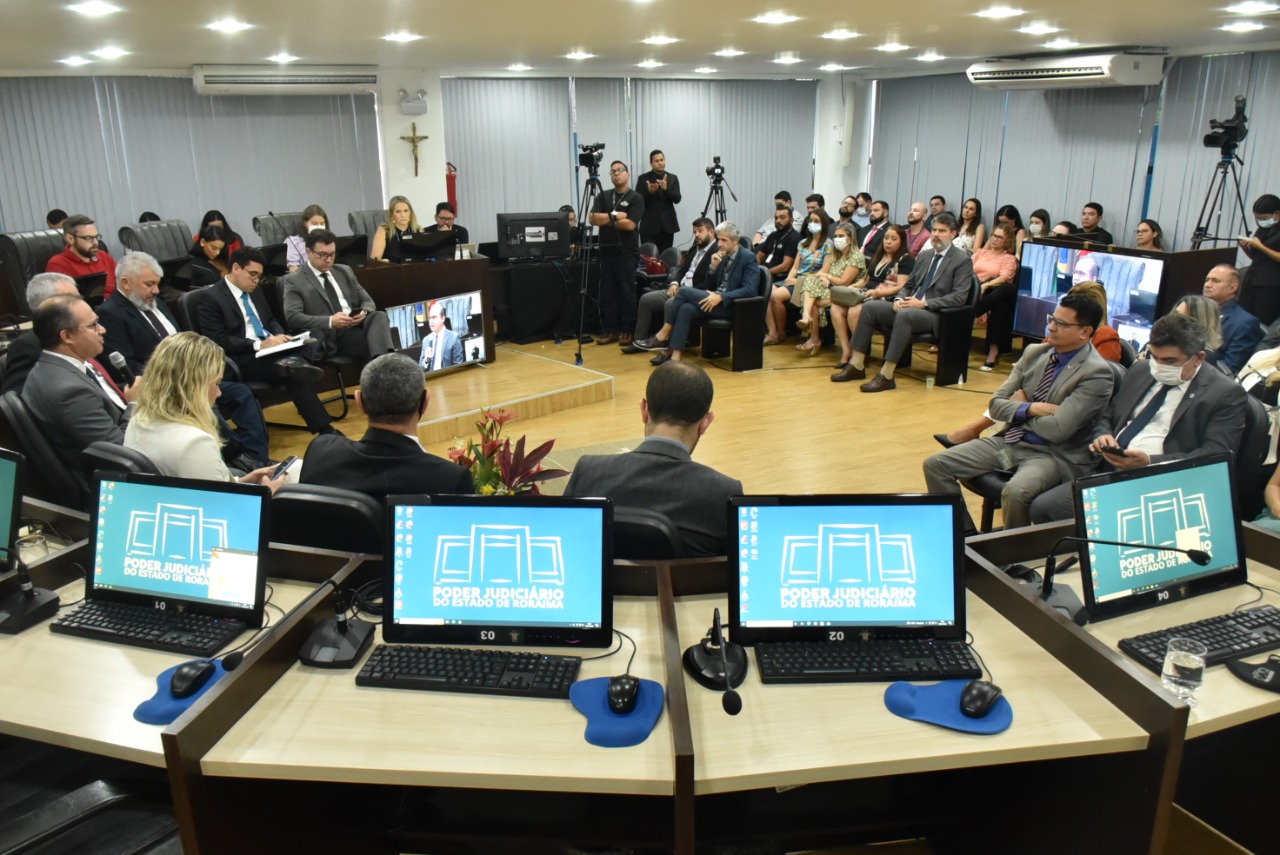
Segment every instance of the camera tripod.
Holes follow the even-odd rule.
[[[583,356],[582,345],[584,337],[585,314],[588,296],[590,263],[593,245],[589,238],[596,230],[588,219],[594,203],[602,188],[597,165],[589,168],[589,174],[577,212],[577,221],[580,234],[576,259],[579,265],[579,284],[576,331],[577,347],[575,358],[575,365],[583,365]]]
[[[1208,235],[1209,225],[1216,220],[1215,229],[1220,229],[1225,198],[1228,187],[1228,177],[1234,190],[1236,205],[1240,218],[1241,228],[1245,234],[1249,234],[1246,211],[1241,191],[1239,171],[1236,166],[1244,167],[1244,161],[1233,151],[1223,150],[1221,160],[1215,165],[1215,174],[1207,191],[1192,238],[1191,249],[1198,250],[1205,241],[1215,242],[1233,240],[1234,236]]]
[[[701,215],[706,218],[709,210],[714,210],[713,223],[717,226],[727,220],[727,210],[724,195],[724,188],[728,186],[727,181],[722,177],[713,177],[709,194]],[[729,191],[734,201],[739,201],[730,186]]]

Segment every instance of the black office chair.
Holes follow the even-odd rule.
[[[261,245],[265,247],[283,244],[287,237],[298,235],[302,217],[302,211],[293,212],[271,213],[255,216],[252,221],[252,225],[255,231],[259,236]]]
[[[643,560],[672,560],[684,557],[683,544],[678,529],[667,515],[649,509],[616,507],[614,513],[614,557],[620,559]]]
[[[380,555],[384,548],[384,508],[365,493],[331,487],[306,484],[285,484],[274,496],[271,503],[272,541],[315,548]]]
[[[731,356],[731,370],[735,372],[759,369],[763,367],[763,341],[766,331],[766,316],[772,285],[771,277],[767,268],[761,267],[759,271],[759,290],[756,296],[735,300],[732,307],[733,315],[731,319],[708,319],[703,324],[703,341],[700,353],[704,359],[713,360],[727,356]]]
[[[190,254],[193,244],[190,228],[182,219],[133,224],[121,227],[117,234],[122,245],[129,251],[141,251],[152,255],[160,264],[169,283],[180,290],[185,290],[190,287],[189,277],[182,283],[177,282],[177,275],[191,260]]]
[[[660,253],[659,258],[667,268],[668,274],[673,274],[680,264],[681,251],[675,247],[669,247]]]
[[[137,450],[105,441],[95,441],[81,454],[83,471],[88,483],[92,484],[96,473],[100,471],[120,472],[124,473],[158,475],[162,474],[146,456]]]
[[[1245,425],[1236,463],[1236,468],[1239,496],[1239,512],[1243,520],[1253,520],[1265,505],[1264,490],[1274,468],[1265,465],[1271,447],[1270,422],[1266,407],[1256,397],[1246,395]]]
[[[27,479],[29,493],[58,505],[76,509],[85,509],[88,505],[87,482],[82,482],[79,477],[53,449],[44,436],[43,429],[17,392],[9,392],[0,397],[0,412],[10,427],[21,449],[33,466],[38,477]]]
[[[0,234],[0,271],[8,285],[18,314],[29,316],[32,309],[26,304],[26,285],[36,274],[45,272],[50,259],[64,250],[65,242],[62,230],[49,230]]]
[[[348,214],[348,222],[353,235],[367,235],[370,239],[387,219],[387,211],[383,208],[382,209],[368,210],[353,211]]]

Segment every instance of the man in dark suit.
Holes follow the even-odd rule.
[[[890,210],[887,201],[875,201],[870,205],[869,224],[860,231],[859,238],[860,248],[869,266],[883,243],[884,232],[891,223],[889,219]]]
[[[646,438],[635,450],[624,454],[582,457],[575,466],[565,492],[566,496],[606,496],[621,508],[652,509],[668,516],[680,531],[686,557],[727,554],[726,505],[728,497],[743,494],[742,482],[728,477],[707,466],[692,461],[691,454],[715,417],[710,408],[714,392],[711,380],[700,366],[679,362],[661,365],[649,378],[641,409]]]
[[[636,344],[640,349],[661,351],[651,362],[657,366],[669,359],[680,360],[694,320],[702,318],[731,318],[733,300],[760,295],[760,276],[755,254],[741,245],[739,227],[727,221],[716,226],[718,250],[711,258],[711,274],[707,277],[706,288],[680,288],[664,309],[665,324],[654,337]]]
[[[1241,277],[1239,271],[1231,265],[1221,264],[1212,268],[1206,276],[1203,288],[1203,295],[1218,305],[1221,318],[1221,333],[1222,343],[1216,352],[1218,363],[1231,374],[1237,374],[1249,360],[1264,337],[1265,331],[1258,319],[1243,308],[1238,299],[1241,285]]]
[[[117,391],[90,361],[103,350],[104,332],[93,309],[78,295],[58,295],[46,299],[34,313],[33,330],[43,349],[23,388],[22,398],[42,426],[51,447],[61,457],[74,465],[83,450],[97,440],[122,444],[136,384]]]
[[[1247,393],[1227,375],[1205,364],[1207,328],[1188,316],[1173,312],[1157,320],[1152,328],[1149,359],[1136,361],[1094,426],[1090,450],[1102,458],[1095,471],[1126,470],[1169,461],[1239,449],[1244,433]],[[1038,496],[1030,505],[1031,522],[1039,524],[1073,517],[1072,490],[1069,481]],[[1117,447],[1125,450],[1123,456],[1103,450]]]
[[[121,353],[134,376],[140,376],[157,345],[165,338],[179,331],[176,320],[163,300],[156,299],[164,272],[155,258],[145,252],[133,251],[126,254],[117,267],[117,290],[98,307],[98,316],[106,330],[104,353]],[[237,426],[234,430],[220,418],[219,425],[224,437],[230,440],[223,448],[223,455],[229,464],[248,471],[265,466],[270,459],[268,433],[262,412],[250,389],[242,383],[224,380],[221,384],[218,405]],[[125,383],[124,374],[108,360],[105,368],[117,383]]]
[[[377,310],[373,299],[360,284],[349,265],[336,264],[336,237],[329,229],[310,231],[305,238],[306,259],[304,264],[280,280],[285,326],[292,331],[310,330],[318,342],[321,358],[340,354],[350,356],[363,361],[394,350],[387,314]]]
[[[199,326],[202,333],[217,343],[238,366],[244,380],[266,380],[283,377],[287,391],[309,430],[315,433],[333,432],[330,418],[317,397],[313,386],[323,377],[323,371],[297,354],[313,353],[317,345],[313,342],[272,354],[268,352],[293,342],[273,316],[265,298],[257,289],[266,261],[259,250],[243,246],[230,255],[231,271],[222,281],[209,285],[198,305]]]
[[[441,301],[434,301],[429,305],[427,315],[428,331],[423,337],[419,366],[424,371],[432,371],[459,364],[465,360],[464,349],[458,334],[446,326],[447,315],[444,305]]]
[[[879,331],[888,335],[881,372],[874,378],[860,387],[863,392],[873,393],[897,388],[893,378],[895,367],[911,343],[911,335],[929,332],[937,334],[939,326],[939,312],[946,308],[963,306],[967,303],[973,283],[973,266],[969,254],[951,245],[957,233],[955,217],[944,211],[935,218],[931,247],[921,251],[908,282],[894,301],[871,301],[864,304],[852,340],[852,359],[847,367],[831,378],[837,382],[866,378],[865,361],[874,332]]]
[[[668,288],[650,290],[641,295],[638,305],[637,318],[633,341],[622,348],[623,353],[638,353],[644,351],[635,345],[634,340],[642,340],[653,332],[652,327],[654,316],[663,312],[665,304],[683,287],[701,288],[710,270],[711,258],[716,249],[714,225],[710,219],[701,216],[693,222],[694,241],[682,256],[678,268],[670,273]]]
[[[360,376],[360,388],[355,394],[357,403],[367,416],[369,428],[358,442],[339,435],[316,436],[305,453],[300,482],[360,491],[381,502],[391,493],[471,493],[475,490],[470,472],[460,465],[424,452],[417,436],[417,426],[428,405],[429,395],[424,386],[422,373],[412,359],[401,354],[387,354],[376,358],[366,365]]]
[[[660,251],[673,246],[673,239],[679,228],[675,207],[681,200],[678,176],[666,171],[665,153],[656,149],[650,153],[651,171],[639,176],[637,191],[646,203],[640,226],[641,242],[653,242]]]
[[[22,392],[28,375],[39,359],[43,351],[40,341],[34,331],[28,330],[15,337],[5,352],[2,392]],[[27,305],[33,310],[37,309],[48,299],[57,295],[80,296],[75,280],[66,274],[45,272],[35,275],[28,283],[26,289]],[[103,367],[95,362],[95,366],[101,371]]]
[[[427,234],[449,234],[453,239],[440,246],[435,253],[436,259],[451,259],[455,257],[457,248],[461,245],[470,243],[468,229],[456,223],[456,210],[452,204],[446,201],[436,204],[435,220],[434,224],[422,230]]]

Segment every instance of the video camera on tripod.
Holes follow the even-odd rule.
[[[1211,130],[1202,138],[1205,148],[1219,148],[1221,156],[1215,167],[1215,173],[1208,190],[1192,235],[1191,248],[1197,251],[1205,241],[1214,242],[1236,240],[1235,236],[1229,232],[1217,235],[1210,235],[1210,223],[1214,224],[1219,231],[1233,223],[1233,218],[1223,222],[1223,206],[1229,199],[1228,192],[1233,190],[1235,205],[1234,221],[1248,234],[1246,214],[1237,164],[1243,168],[1244,162],[1237,152],[1239,145],[1247,136],[1246,97],[1238,94],[1235,98],[1235,112],[1231,119],[1223,121],[1211,119],[1209,123]]]
[[[725,170],[721,162],[721,156],[713,156],[713,165],[706,167],[706,174],[715,184],[724,180]]]
[[[580,144],[578,147],[580,151],[578,158],[578,165],[589,169],[590,173],[594,175],[598,172],[599,166],[602,161],[603,153],[605,147],[605,143],[596,143],[594,144]]]
[[[1235,98],[1236,111],[1232,118],[1224,121],[1209,119],[1210,130],[1203,138],[1203,145],[1208,148],[1219,148],[1224,159],[1234,158],[1239,143],[1247,137],[1246,97],[1238,94]]]

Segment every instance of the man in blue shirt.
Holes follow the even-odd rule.
[[[1226,264],[1216,266],[1207,273],[1203,289],[1204,296],[1212,300],[1220,307],[1222,344],[1216,352],[1219,362],[1230,374],[1235,375],[1248,361],[1255,351],[1264,334],[1264,329],[1257,319],[1240,305],[1237,299],[1241,284],[1240,272],[1234,267]]]

